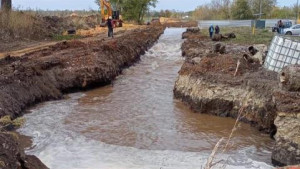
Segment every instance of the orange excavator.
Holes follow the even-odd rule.
[[[123,23],[120,13],[120,11],[116,10],[118,11],[113,11],[111,4],[106,0],[98,0],[100,1],[101,13],[101,17],[102,17],[100,26],[103,27],[107,26],[106,25],[106,21],[110,15],[112,18],[112,20],[114,27],[122,27],[122,23]],[[105,12],[105,7],[106,9],[107,12]],[[105,14],[106,13],[108,14]]]

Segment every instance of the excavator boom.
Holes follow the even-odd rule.
[[[105,0],[100,0],[101,12],[102,22],[106,22],[105,21],[110,15],[111,17],[113,12],[112,9],[111,4]],[[107,15],[105,15],[105,7],[107,11]]]
[[[106,0],[99,0],[101,9],[101,12],[102,22],[101,26],[106,25],[104,24],[110,15],[111,16],[113,17],[113,21],[115,26],[118,25],[120,27],[122,27],[122,21],[121,19],[118,11],[113,11],[111,4]],[[105,14],[105,9],[107,10],[107,14]],[[118,16],[115,16],[116,15]]]

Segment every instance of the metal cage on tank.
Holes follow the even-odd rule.
[[[293,64],[300,64],[300,38],[295,37],[281,36],[276,35],[273,39],[270,46],[268,54],[266,60],[264,64],[264,67],[269,70],[279,72],[281,71],[283,67]]]

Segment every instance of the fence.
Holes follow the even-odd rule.
[[[264,64],[264,67],[272,71],[280,72],[282,69],[284,67],[291,64],[300,64],[300,39],[295,38],[297,37],[293,37],[279,36],[278,35],[274,37],[270,46],[269,51]]]
[[[207,28],[211,25],[217,26],[216,25],[223,27],[251,27],[251,20],[199,20],[198,23],[199,27],[202,28]],[[266,19],[266,27],[272,27],[276,25],[279,19]]]

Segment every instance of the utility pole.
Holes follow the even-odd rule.
[[[260,2],[259,6],[260,4],[260,8],[259,17],[260,15],[259,19],[261,19],[262,13],[262,0],[260,0],[259,4]]]
[[[297,0],[296,11],[296,24],[298,24],[298,19],[299,15],[298,17],[299,13],[299,0]]]
[[[1,10],[11,10],[12,6],[12,0],[1,0]]]

